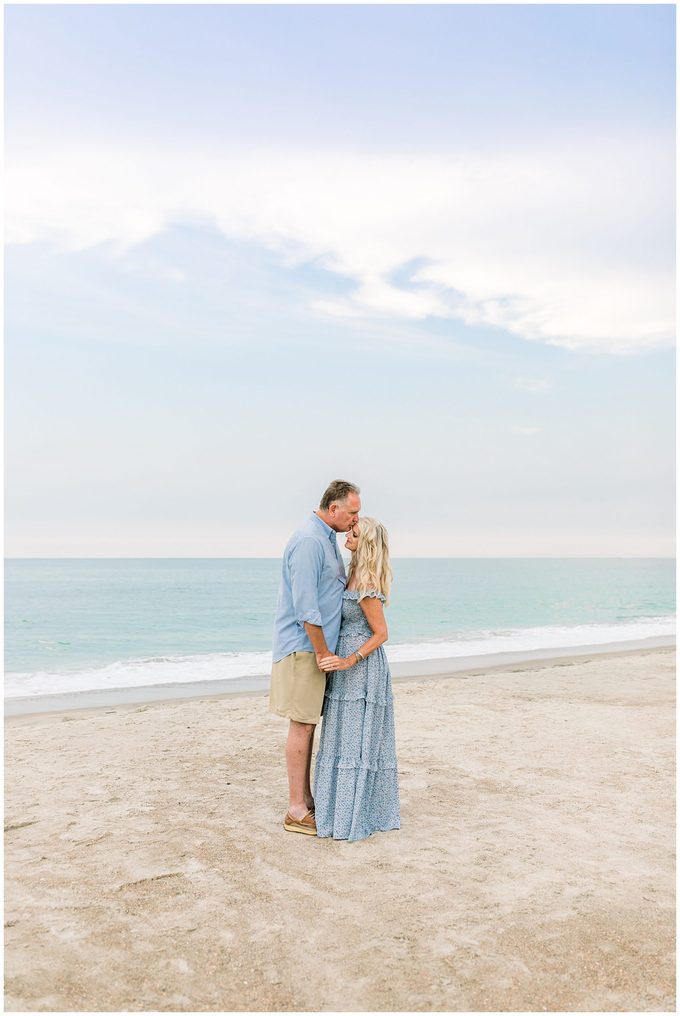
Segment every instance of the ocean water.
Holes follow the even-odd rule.
[[[268,673],[273,619],[281,565],[278,559],[8,559],[5,570],[5,697],[251,676]],[[675,634],[675,560],[669,559],[404,559],[393,561],[394,585],[387,613],[390,637],[386,650],[391,661],[470,656],[507,651],[588,645]]]

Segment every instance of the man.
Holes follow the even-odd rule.
[[[269,710],[290,720],[286,751],[289,786],[289,809],[284,821],[284,829],[316,836],[310,772],[314,732],[321,715],[327,675],[317,666],[321,659],[335,652],[340,629],[343,594],[346,582],[344,565],[336,540],[336,534],[346,532],[357,523],[361,506],[359,487],[347,481],[337,480],[332,482],[322,496],[319,507],[291,537],[284,551],[281,582],[276,614]]]

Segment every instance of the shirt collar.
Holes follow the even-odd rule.
[[[335,531],[322,520],[316,513],[312,512],[311,517],[314,520],[322,527],[328,537],[332,542],[336,542],[336,535]]]

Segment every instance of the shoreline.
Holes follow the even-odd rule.
[[[6,698],[4,703],[5,721],[71,712],[88,713],[110,708],[198,699],[215,699],[256,696],[268,693],[270,677],[266,675],[218,680],[159,684]],[[646,653],[651,651],[676,650],[676,637],[656,636],[644,639],[590,645],[487,654],[467,657],[437,658],[418,661],[402,661],[390,663],[393,683],[423,680],[473,676],[489,672],[502,673],[519,669],[528,671],[550,665],[567,665],[572,662],[585,662],[590,656],[605,657]]]

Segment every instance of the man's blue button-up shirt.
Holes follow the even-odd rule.
[[[336,533],[313,512],[309,519],[293,534],[284,551],[281,582],[276,612],[272,658],[274,663],[295,651],[314,651],[304,627],[306,622],[322,627],[330,653],[335,653],[341,622],[342,600],[346,582],[344,563],[337,546]]]

